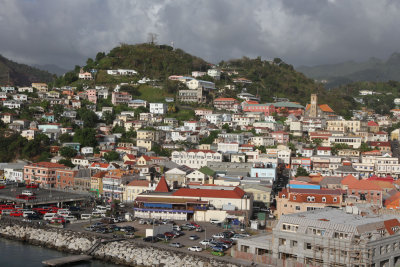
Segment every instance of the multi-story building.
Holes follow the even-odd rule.
[[[107,171],[102,180],[103,186],[103,193],[106,198],[111,199],[115,199],[122,200],[123,198],[124,189],[123,185],[128,183],[133,180],[133,176],[127,171],[125,171],[118,169],[114,170]]]
[[[231,111],[236,112],[240,109],[240,106],[239,101],[233,98],[217,98],[215,99],[214,100],[214,107],[219,110],[227,110]]]
[[[85,91],[87,96],[88,100],[89,101],[95,104],[97,103],[97,90],[95,89],[89,89]]]
[[[111,100],[113,105],[124,104],[128,104],[132,99],[132,95],[126,92],[112,92],[112,98]]]
[[[222,154],[219,153],[211,150],[189,150],[187,151],[176,151],[172,152],[171,159],[174,162],[181,165],[185,165],[192,168],[196,168],[198,169],[202,167],[207,165],[207,162],[222,162]]]
[[[144,180],[134,180],[132,181],[126,185],[124,185],[125,191],[124,189],[123,200],[125,202],[134,202],[138,195],[147,191],[155,190],[154,189],[154,187],[150,181]]]
[[[362,138],[360,137],[341,136],[340,136],[332,136],[328,137],[328,142],[329,146],[332,146],[334,144],[347,144],[349,147],[357,149],[361,146],[362,140]]]
[[[179,90],[178,95],[178,100],[182,102],[197,103],[205,103],[207,99],[207,95],[206,91],[202,88],[196,88],[198,89],[188,90]]]
[[[68,167],[64,165],[56,163],[44,162],[37,162],[39,163],[34,163],[24,166],[24,179],[27,184],[32,182],[37,183],[45,187],[54,187],[56,184],[56,171],[60,169],[67,169]]]
[[[330,131],[345,132],[343,133],[351,132],[355,133],[360,132],[367,131],[367,122],[363,121],[355,120],[351,121],[343,120],[329,120],[331,121],[327,121],[327,130]]]
[[[396,266],[400,263],[400,251],[399,247],[400,237],[398,233],[400,226],[398,219],[392,216],[380,216],[366,213],[356,214],[343,210],[331,208],[325,208],[312,211],[293,214],[283,215],[273,229],[272,234],[238,240],[236,257],[249,260],[253,260],[257,263],[269,263],[273,262],[276,267],[285,265],[296,266],[385,266],[391,267]]]
[[[276,214],[278,218],[286,214],[296,213],[314,210],[323,208],[328,206],[332,206],[339,207],[342,205],[342,194],[341,190],[337,189],[312,189],[290,188],[284,188],[278,195],[276,202],[277,207]]]
[[[150,113],[155,114],[163,114],[167,113],[167,105],[164,103],[150,103],[149,106]]]
[[[64,169],[57,169],[56,172],[56,182],[55,186],[56,188],[67,189],[73,189],[74,187],[74,178],[77,173],[77,171],[76,170]]]
[[[213,90],[217,87],[215,87],[215,83],[207,81],[200,80],[194,79],[189,80],[191,81],[186,82],[187,87],[192,90],[193,90],[201,88],[205,90]]]
[[[47,92],[48,90],[48,85],[45,83],[33,83],[32,82],[31,87],[37,89],[39,93],[40,92]]]

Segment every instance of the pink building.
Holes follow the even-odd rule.
[[[56,170],[63,169],[67,169],[68,167],[64,165],[56,163],[44,162],[40,162],[38,163],[34,163],[24,166],[24,179],[26,183],[28,183],[32,182],[44,185],[53,187],[56,183]]]
[[[274,105],[262,104],[244,104],[243,107],[243,111],[246,112],[262,112],[267,116],[269,116],[273,114],[276,110]]]
[[[97,103],[97,91],[94,89],[89,89],[87,90],[86,91],[86,92],[88,100],[89,101],[95,104]]]
[[[276,141],[277,143],[286,144],[289,142],[289,134],[287,132],[281,131],[275,131],[277,132],[272,132],[271,135]]]
[[[113,105],[124,104],[128,104],[132,99],[132,95],[126,92],[113,92],[112,95],[112,103]]]
[[[218,98],[214,100],[214,106],[216,109],[223,110],[237,111],[240,109],[240,105],[238,101],[236,99],[232,98]]]

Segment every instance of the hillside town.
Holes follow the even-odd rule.
[[[275,97],[273,102],[264,103],[258,94],[250,94],[245,88],[254,82],[247,77],[239,77],[237,72],[212,66],[207,70],[193,71],[189,77],[178,73],[167,78],[179,85],[174,95],[155,102],[142,99],[129,90],[143,84],[163,89],[156,79],[141,76],[136,69],[108,69],[106,75],[131,79],[135,82],[76,87],[72,86],[55,87],[50,83],[33,83],[29,86],[5,85],[0,88],[2,138],[18,137],[25,145],[21,152],[0,165],[2,177],[0,194],[2,217],[28,218],[28,213],[18,212],[18,205],[40,216],[30,218],[41,220],[57,208],[44,209],[43,205],[57,204],[60,209],[66,203],[87,203],[92,209],[76,216],[66,212],[69,221],[90,219],[107,214],[106,218],[116,220],[118,216],[138,224],[151,223],[154,231],[155,221],[181,222],[185,227],[174,227],[157,237],[169,241],[172,230],[179,232],[178,228],[201,229],[207,224],[220,227],[220,232],[188,249],[203,254],[203,245],[210,247],[214,257],[230,257],[252,265],[289,266],[395,266],[400,263],[400,165],[399,128],[395,128],[400,121],[400,99],[394,99],[397,108],[384,115],[372,109],[351,110],[351,117],[346,119],[321,100],[318,94],[310,93],[308,104],[302,105],[288,94],[286,98]],[[78,79],[82,82],[92,81],[97,70],[80,70]],[[231,85],[217,86],[222,75],[236,75]],[[48,217],[52,223],[65,223],[62,214]],[[155,231],[142,237],[152,244],[156,237]],[[193,116],[183,119],[175,114],[192,111]],[[10,142],[4,155],[13,153],[14,141]],[[359,97],[375,93],[364,89]]]

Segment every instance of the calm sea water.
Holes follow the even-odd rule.
[[[0,238],[0,267],[35,267],[37,266],[42,267],[42,261],[54,258],[63,257],[70,255],[69,254],[50,249],[45,248],[31,245],[17,241]],[[93,261],[89,262],[74,264],[71,266],[88,267],[116,267],[121,265],[116,265],[99,261]]]

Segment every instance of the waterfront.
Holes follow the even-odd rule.
[[[18,267],[25,266],[30,267],[43,266],[42,261],[54,258],[67,256],[71,254],[65,253],[55,250],[37,246],[31,245],[18,241],[9,240],[9,239],[0,238],[0,266],[14,267]],[[86,262],[72,265],[74,266],[85,267],[115,267],[121,265],[116,265],[99,261],[97,260],[93,260],[90,262]]]

